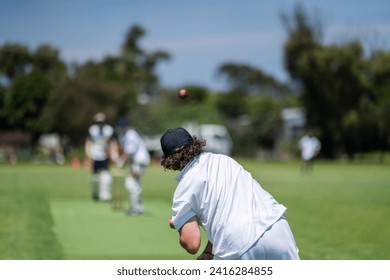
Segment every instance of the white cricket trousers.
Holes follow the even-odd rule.
[[[296,243],[289,225],[286,219],[283,216],[274,224],[253,244],[251,248],[238,258],[238,260],[299,260],[298,249]]]

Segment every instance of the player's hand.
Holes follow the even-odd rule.
[[[172,222],[172,218],[170,217],[168,221],[169,225],[171,229],[175,229],[175,227],[173,223]]]
[[[196,260],[213,260],[214,255],[213,257],[213,255],[209,253],[205,253],[203,252],[202,254],[198,256]]]

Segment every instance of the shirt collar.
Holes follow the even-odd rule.
[[[183,177],[195,164],[199,162],[199,156],[197,156],[189,162],[179,173],[179,174],[175,177],[177,181],[180,181]]]

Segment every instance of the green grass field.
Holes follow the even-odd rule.
[[[58,166],[23,164],[15,166],[0,164],[0,260],[87,259],[146,260],[195,259],[179,246],[177,233],[168,227],[167,220],[171,213],[170,209],[172,196],[176,185],[175,172],[166,172],[158,165],[147,168],[143,182],[146,213],[139,217],[130,217],[121,212],[112,211],[110,203],[95,202],[91,200],[89,189],[89,169],[73,169],[69,166]],[[317,162],[312,174],[300,175],[298,162],[262,162],[251,160],[238,160],[247,168],[266,190],[289,209],[286,215],[297,241],[302,259],[329,260],[353,260],[390,259],[390,224],[388,220],[390,213],[390,165]]]

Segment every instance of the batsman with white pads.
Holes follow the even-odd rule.
[[[117,162],[117,167],[122,168],[128,163],[129,165],[129,172],[124,181],[125,187],[128,193],[130,207],[127,214],[131,216],[137,216],[144,213],[144,206],[142,196],[141,178],[144,173],[145,168],[149,165],[151,160],[150,157],[149,152],[143,139],[139,133],[135,129],[131,127],[127,118],[121,117],[118,123],[118,129],[119,141],[123,152],[118,161]]]

